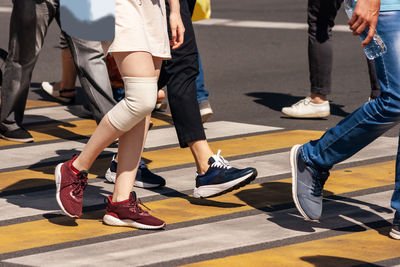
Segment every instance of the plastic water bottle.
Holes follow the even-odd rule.
[[[386,46],[381,38],[377,33],[375,30],[375,35],[371,41],[368,45],[364,47],[364,51],[368,59],[372,60],[380,56],[386,52]],[[344,6],[346,13],[350,20],[353,15],[354,8],[356,3],[356,0],[344,0]],[[367,27],[359,36],[362,41],[367,37],[369,29]]]

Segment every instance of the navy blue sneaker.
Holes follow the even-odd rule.
[[[231,167],[228,162],[220,155],[220,149],[217,154],[210,157],[209,162],[210,166],[206,173],[201,175],[197,175],[196,180],[196,185],[194,191],[194,197],[199,198],[215,197],[239,188],[244,186],[248,184],[257,177],[257,171],[255,168],[251,168],[239,169]]]
[[[142,188],[155,188],[163,186],[165,186],[166,182],[165,181],[162,177],[151,172],[147,167],[144,161],[141,159],[137,173],[134,185],[137,187]],[[115,160],[115,155],[114,155],[111,162],[110,167],[105,173],[105,177],[109,182],[114,183],[116,179],[117,163]]]
[[[318,171],[306,164],[301,156],[301,145],[294,145],[290,152],[290,160],[292,175],[292,193],[293,199],[297,208],[303,217],[308,220],[319,220],[322,213],[322,208],[323,198],[322,194],[324,185],[329,175],[329,171]]]

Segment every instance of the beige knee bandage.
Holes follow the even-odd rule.
[[[155,106],[157,97],[157,77],[124,77],[125,95],[124,99],[117,104],[107,113],[109,120],[113,126],[122,131],[128,131],[139,122],[147,115],[151,113]]]

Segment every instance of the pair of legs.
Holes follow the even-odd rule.
[[[343,1],[344,0],[308,0],[308,16],[307,21],[309,26],[308,33],[308,48],[309,66],[311,89],[311,98],[314,103],[321,103],[327,100],[327,95],[331,94],[331,76],[333,60],[332,35],[332,30],[334,26],[337,13]],[[380,92],[379,84],[377,80],[373,59],[367,61],[371,83],[371,97],[376,98],[377,91]]]
[[[308,53],[310,80],[310,96],[301,100],[290,107],[283,107],[282,112],[289,117],[304,118],[320,118],[330,116],[330,108],[328,100],[328,96],[331,92],[331,77],[333,61],[332,30],[335,24],[335,19],[343,0],[308,0],[307,16],[308,28]],[[374,99],[379,96],[380,88],[377,77],[373,60],[367,60],[371,87],[370,99]]]
[[[1,95],[2,101],[0,112],[0,132],[2,137],[11,140],[25,142],[33,141],[32,136],[22,128],[22,124],[32,73],[45,38],[50,23],[55,19],[59,22],[59,0],[53,0],[39,1],[31,0],[14,0],[10,23],[9,52],[6,63]],[[106,75],[107,71],[104,62],[104,55],[100,43],[82,40],[65,36],[69,46],[76,66],[77,72],[87,100],[88,106],[97,122],[99,122],[102,118],[116,103],[113,98],[110,83]]]
[[[149,124],[150,114],[146,114],[143,118],[136,118],[139,122],[127,131],[123,131],[113,126],[109,119],[108,114],[103,118],[80,155],[73,161],[73,166],[78,170],[88,170],[101,152],[117,138],[119,139],[118,153],[120,157],[117,172],[117,177],[112,202],[119,202],[128,199],[133,187],[135,177],[142,151]],[[113,54],[119,69],[123,77],[158,77],[162,61],[160,58],[153,58],[148,52],[135,52],[131,53],[123,52],[119,52]],[[129,87],[125,86],[126,90],[129,90]]]
[[[386,45],[387,52],[375,60],[376,71],[381,87],[381,94],[377,99],[366,103],[343,120],[336,126],[330,129],[318,140],[312,141],[301,146],[295,146],[292,150],[291,157],[294,185],[293,193],[296,205],[300,211],[306,218],[319,219],[322,209],[322,189],[325,182],[333,165],[350,157],[369,144],[388,130],[397,124],[400,120],[400,27],[398,22],[400,18],[400,11],[392,11],[388,12],[381,12],[376,30]],[[394,224],[400,225],[400,149],[398,148],[396,167],[395,187],[390,206],[396,210]],[[400,232],[397,233],[398,239],[400,239]]]

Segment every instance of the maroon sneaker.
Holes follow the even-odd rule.
[[[147,208],[140,200],[136,198],[135,192],[132,192],[128,200],[120,202],[114,203],[112,201],[112,196],[108,196],[107,199],[108,204],[106,209],[106,213],[103,218],[103,222],[108,225],[115,226],[125,226],[134,227],[140,229],[160,229],[166,226],[165,222],[151,215],[146,211],[142,210],[139,204]]]
[[[57,191],[56,194],[57,203],[65,214],[71,217],[78,218],[82,215],[83,192],[87,184],[87,171],[82,171],[76,174],[72,168],[72,163],[78,156],[74,156],[71,160],[58,164],[55,170],[55,178]]]

